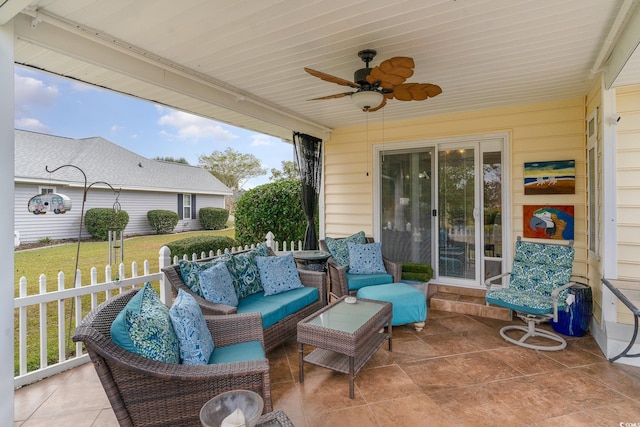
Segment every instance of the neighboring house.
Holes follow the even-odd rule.
[[[124,232],[125,235],[148,234],[155,232],[148,223],[146,212],[157,209],[170,210],[178,213],[180,220],[174,231],[178,232],[201,229],[197,210],[204,207],[225,208],[225,196],[232,194],[231,190],[205,169],[187,165],[147,159],[100,137],[74,139],[20,130],[15,130],[15,229],[19,234],[21,242],[32,242],[45,238],[57,239],[78,238],[85,182],[82,172],[75,167],[63,167],[53,173],[47,173],[45,166],[52,170],[64,165],[75,165],[86,174],[88,190],[86,194],[85,212],[92,208],[112,208],[117,200],[121,209],[129,213],[129,222]],[[31,197],[42,193],[57,193],[65,195],[71,199],[72,209],[64,214],[47,213],[35,215],[26,208]],[[118,197],[104,182],[121,191]],[[90,237],[83,226],[82,237]]]

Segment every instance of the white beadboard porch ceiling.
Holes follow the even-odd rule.
[[[637,7],[638,0],[244,0],[37,0],[15,18],[15,63],[44,70],[289,140],[292,130],[316,134],[338,127],[365,123],[367,114],[355,108],[348,97],[314,102],[307,99],[348,91],[346,87],[313,78],[302,69],[306,66],[352,81],[354,71],[365,66],[356,53],[363,49],[375,49],[378,53],[371,66],[396,55],[415,58],[415,74],[406,81],[440,84],[444,93],[430,100],[405,102],[392,100],[380,111],[368,114],[369,123],[384,121],[537,102],[586,95],[602,49],[615,34],[609,34],[620,12]]]

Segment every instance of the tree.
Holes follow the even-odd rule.
[[[295,162],[291,161],[281,161],[282,171],[275,168],[270,169],[271,175],[269,178],[270,181],[277,181],[285,179],[292,179],[299,180],[299,173],[297,168]]]
[[[214,151],[209,156],[203,155],[199,156],[199,165],[207,170],[232,190],[236,191],[240,190],[247,180],[259,176],[266,174],[266,169],[262,168],[259,159],[252,154],[241,153],[228,147],[224,152],[218,151]]]
[[[176,158],[168,156],[164,157],[158,156],[153,159],[154,160],[155,160],[167,162],[177,163],[189,165],[189,163],[184,157],[178,158]]]

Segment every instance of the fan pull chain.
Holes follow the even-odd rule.
[[[366,161],[365,167],[366,171],[366,176],[369,176],[369,170],[368,166],[369,156],[369,117],[368,118],[369,114],[368,108],[365,112],[366,114],[366,151],[367,153],[365,161]]]

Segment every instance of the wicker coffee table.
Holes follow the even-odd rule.
[[[392,307],[391,303],[358,298],[355,304],[345,303],[345,296],[299,322],[297,326],[297,335],[299,358],[299,368],[300,382],[304,383],[304,362],[327,368],[339,372],[349,374],[350,387],[349,392],[350,398],[354,399],[354,380],[355,376],[377,350],[381,347],[385,340],[388,341],[388,349],[392,351]],[[304,343],[317,347],[310,354],[304,357],[303,352]],[[387,326],[386,332],[382,329]]]

